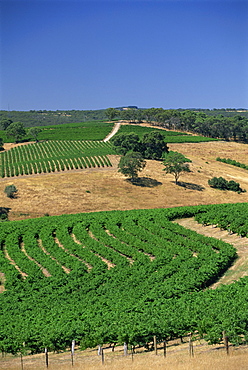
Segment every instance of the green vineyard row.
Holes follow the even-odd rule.
[[[114,153],[111,144],[98,141],[66,141],[48,141],[14,147],[7,151],[0,153],[0,171],[1,177],[9,177],[23,175],[35,174],[76,169],[81,169],[85,168],[111,166],[111,163],[107,155]]]
[[[62,350],[70,346],[73,339],[82,349],[105,343],[127,343],[135,345],[143,345],[152,340],[155,334],[158,340],[167,340],[185,335],[190,332],[196,332],[210,343],[217,343],[221,341],[223,329],[225,330],[231,343],[238,344],[248,340],[248,321],[246,308],[248,303],[248,278],[243,278],[232,284],[220,287],[215,290],[208,289],[232,264],[237,257],[235,248],[229,244],[213,238],[202,236],[173,222],[176,218],[193,217],[205,223],[213,222],[221,226],[224,219],[227,228],[235,221],[237,227],[248,228],[247,216],[248,204],[235,204],[187,207],[164,209],[101,212],[86,214],[66,215],[4,223],[0,227],[0,270],[5,290],[0,295],[0,348],[2,352],[19,353],[35,353],[43,351],[46,346],[49,350]]]
[[[235,166],[248,170],[248,165],[238,162],[229,158],[223,158],[217,157],[216,160],[227,164],[231,164],[231,165]]]

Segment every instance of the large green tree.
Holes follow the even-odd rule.
[[[38,136],[41,131],[42,131],[42,129],[38,127],[31,127],[28,132],[28,134],[32,137],[33,137],[36,142],[38,141]]]
[[[112,142],[115,147],[118,154],[125,155],[128,151],[140,152],[141,148],[141,146],[138,135],[134,133],[129,133],[127,134],[121,134],[114,136]]]
[[[146,165],[146,161],[142,157],[141,153],[137,152],[130,152],[123,156],[122,156],[118,165],[118,172],[120,172],[126,176],[131,177],[131,181],[138,177],[138,172],[142,171]]]
[[[164,135],[158,132],[151,132],[144,135],[141,140],[138,135],[134,133],[122,134],[117,135],[113,138],[112,142],[115,147],[118,154],[125,155],[128,151],[140,152],[145,159],[153,159],[158,160],[162,158],[163,153],[168,153],[168,148],[166,142],[165,144]]]
[[[181,174],[185,172],[190,172],[189,164],[188,163],[192,161],[188,159],[182,154],[177,152],[170,151],[170,152],[164,155],[164,158],[163,163],[165,167],[163,170],[167,173],[165,174],[170,174],[174,175],[176,185],[178,182],[178,180]]]
[[[9,137],[13,136],[16,142],[17,142],[23,138],[26,134],[26,132],[23,123],[19,122],[13,122],[8,126],[6,130],[7,134]]]
[[[167,144],[166,144],[164,139],[164,135],[158,132],[152,132],[144,135],[141,143],[142,145],[142,153],[145,159],[153,159],[158,160],[162,158],[163,153],[168,153],[168,149]]]
[[[0,125],[1,129],[6,130],[9,125],[13,122],[11,119],[4,118],[4,120],[3,118],[0,122]]]

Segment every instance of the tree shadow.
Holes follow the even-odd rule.
[[[8,218],[8,214],[11,209],[11,208],[4,207],[0,207],[0,219],[1,219],[3,220]]]
[[[154,179],[153,179],[146,177],[140,177],[133,179],[133,180],[129,178],[125,180],[128,182],[133,185],[143,187],[147,187],[152,188],[157,186],[162,185],[162,183]]]
[[[178,181],[177,184],[179,186],[183,187],[187,189],[193,190],[202,191],[205,189],[203,186],[192,183],[190,183]]]

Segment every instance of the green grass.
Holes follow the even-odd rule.
[[[95,140],[93,141],[103,140],[109,133],[112,129],[114,124],[103,121],[91,121],[89,122],[73,123],[57,125],[43,126],[40,127],[42,130],[38,137],[39,140]],[[6,132],[0,129],[0,136],[3,140],[3,142],[8,143],[14,141],[13,137],[7,137]],[[22,141],[33,141],[34,139],[27,134]]]

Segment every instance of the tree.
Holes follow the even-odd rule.
[[[162,158],[163,153],[168,153],[168,149],[167,145],[164,140],[164,135],[158,132],[151,132],[144,135],[142,141],[142,153],[145,159],[153,159],[158,160]]]
[[[130,133],[126,134],[120,134],[115,136],[112,141],[113,144],[116,148],[117,153],[123,155],[130,151],[136,152],[140,152],[141,147],[138,134],[133,133]]]
[[[26,135],[26,132],[23,123],[19,122],[13,122],[8,126],[6,130],[7,134],[9,137],[13,136],[16,142],[22,138]]]
[[[163,163],[166,167],[163,169],[166,173],[167,174],[172,174],[174,175],[176,184],[178,183],[179,176],[184,172],[190,172],[190,171],[188,163],[192,161],[188,159],[182,154],[177,152],[170,151],[169,153],[164,155],[164,159]]]
[[[142,157],[141,153],[137,152],[130,152],[123,156],[122,156],[118,165],[119,170],[117,170],[126,176],[127,176],[131,177],[131,181],[138,177],[138,172],[142,171],[146,165],[146,161]]]
[[[4,118],[6,119],[2,119],[0,123],[0,127],[4,130],[6,130],[8,126],[12,123],[14,122],[10,119]]]
[[[0,138],[0,151],[3,151],[4,149],[3,144],[4,146],[3,140],[4,139]]]
[[[7,197],[11,198],[15,198],[16,194],[18,191],[15,185],[11,184],[13,185],[9,185],[5,187],[4,193],[6,193]]]
[[[142,139],[140,140],[138,135],[134,133],[122,134],[117,135],[113,138],[112,142],[116,149],[117,153],[124,155],[129,151],[138,152],[142,154],[143,158],[148,159],[154,159],[158,160],[162,158],[162,154],[168,152],[168,147],[164,140],[164,135],[158,132],[151,132],[144,135]]]
[[[117,115],[118,117],[119,111],[117,109],[113,108],[107,108],[105,111],[105,113],[109,120],[113,120]]]
[[[41,128],[37,127],[31,127],[28,132],[29,135],[34,138],[35,141],[38,142],[38,137],[39,133],[43,130]]]

